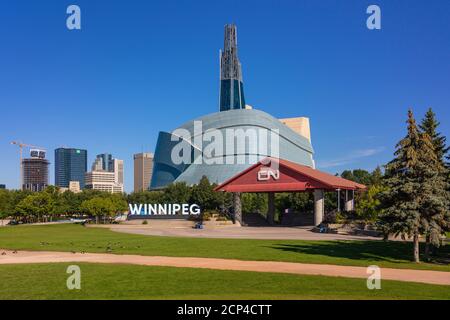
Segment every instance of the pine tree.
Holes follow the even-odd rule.
[[[419,262],[419,238],[421,221],[419,207],[420,209],[419,196],[419,183],[416,170],[418,165],[419,157],[420,136],[412,111],[408,111],[408,128],[406,137],[401,140],[396,146],[395,158],[391,162],[386,165],[385,180],[386,191],[381,194],[383,213],[380,217],[381,226],[386,234],[393,234],[396,236],[400,236],[404,239],[406,236],[413,237],[414,245],[414,261]]]
[[[377,166],[373,172],[372,171],[371,176],[370,181],[371,179],[371,185],[380,186],[382,183],[383,177],[383,173],[380,167],[381,166]]]
[[[427,242],[425,255],[428,259],[430,243],[436,246],[440,245],[440,236],[449,225],[449,212],[448,185],[441,153],[437,151],[433,140],[427,132],[419,132],[411,109],[408,113],[408,131],[406,137],[399,142],[396,147],[395,158],[386,167],[384,182],[387,189],[381,196],[383,212],[381,216],[381,225],[385,233],[399,235],[403,238],[412,236],[414,244],[414,261],[419,262],[419,235],[426,235]]]
[[[423,196],[422,213],[423,224],[425,229],[426,240],[425,257],[429,260],[430,245],[437,247],[440,245],[440,237],[448,227],[450,223],[449,202],[449,173],[444,158],[449,148],[446,147],[446,138],[436,131],[439,125],[431,108],[427,112],[420,126],[423,132],[421,133],[423,146],[422,149],[426,150],[433,149],[427,152],[424,152],[420,155],[423,157],[422,162],[426,164],[423,171],[423,180],[421,183]]]
[[[437,129],[440,124],[436,119],[436,115],[430,107],[425,115],[425,116],[420,125],[420,129],[429,136],[434,146],[435,152],[437,157],[439,161],[441,161],[442,165],[445,165],[445,157],[448,152],[450,148],[446,146],[446,137],[441,135],[441,133],[437,132]]]

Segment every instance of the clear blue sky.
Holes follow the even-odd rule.
[[[247,103],[276,117],[306,116],[311,118],[312,140],[318,167],[333,173],[352,168],[370,169],[391,159],[395,143],[403,136],[407,109],[411,106],[420,119],[428,107],[432,106],[442,123],[440,129],[447,136],[450,132],[450,0],[390,1],[338,0],[252,1],[186,1],[101,1],[97,0],[47,1],[2,0],[0,8],[0,183],[6,183],[8,188],[17,188],[19,184],[18,148],[9,144],[10,140],[19,140],[48,148],[51,174],[49,179],[53,183],[53,149],[60,146],[88,149],[88,166],[97,153],[108,152],[125,161],[126,191],[132,191],[132,154],[144,150],[153,151],[159,130],[172,130],[186,121],[218,110],[219,65],[218,55],[223,43],[223,25],[233,21],[238,27],[239,56],[242,63]],[[66,7],[71,4],[80,5],[82,12],[82,31],[69,31],[66,27]],[[382,9],[382,30],[372,32],[366,28],[366,7],[377,3]]]

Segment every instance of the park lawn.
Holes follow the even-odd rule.
[[[0,265],[0,273],[2,277],[0,284],[0,299],[139,299],[332,299],[450,299],[450,286],[445,286],[393,281],[382,281],[380,290],[368,290],[365,279],[342,278],[336,277],[292,275],[285,274],[214,270],[204,269],[101,264],[78,263],[81,273],[81,290],[67,290],[66,282],[69,275],[66,271],[70,263],[54,263],[48,264]]]
[[[23,250],[93,252],[123,254],[193,257],[206,257],[248,260],[278,261],[361,266],[376,265],[383,267],[436,270],[445,271],[450,271],[450,265],[441,263],[415,263],[411,262],[412,250],[412,244],[394,241],[389,242],[377,241],[322,241],[223,239],[171,237],[137,235],[114,232],[104,228],[92,228],[69,224],[56,225],[0,227],[0,248]],[[450,254],[450,246],[445,246],[439,249],[440,259],[448,261]]]

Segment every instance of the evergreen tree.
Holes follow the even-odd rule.
[[[420,126],[424,143],[431,144],[433,149],[433,157],[427,154],[423,154],[423,161],[429,164],[425,166],[424,179],[422,186],[424,194],[423,215],[425,229],[426,241],[425,255],[428,260],[431,245],[438,247],[440,244],[440,236],[448,229],[450,216],[448,208],[449,193],[448,178],[448,168],[446,168],[445,155],[449,149],[446,145],[446,138],[436,131],[439,124],[431,107],[427,112]]]
[[[435,152],[438,160],[441,161],[442,165],[445,165],[445,155],[449,152],[450,148],[446,146],[446,137],[441,135],[441,133],[436,131],[440,123],[436,119],[435,114],[430,107],[425,115],[425,116],[420,125],[420,129],[429,136],[434,146]]]
[[[214,186],[211,184],[206,176],[202,176],[202,177],[198,184],[193,186],[192,189],[190,200],[191,203],[194,203],[200,206],[202,210],[211,210],[216,209],[219,205],[217,202],[216,192],[214,190]]]
[[[370,185],[371,183],[371,175],[368,171],[361,169],[356,169],[352,171],[350,170],[346,170],[342,172],[341,177],[345,179],[349,180],[362,184],[366,185]]]
[[[405,236],[413,237],[414,245],[414,261],[419,262],[419,236],[421,232],[420,200],[420,185],[418,169],[421,166],[420,161],[419,150],[421,145],[420,136],[412,111],[408,111],[407,134],[396,146],[395,157],[391,162],[386,165],[385,184],[387,190],[381,194],[383,213],[380,217],[383,231],[387,234],[392,234],[405,238]]]
[[[184,204],[189,202],[191,196],[192,188],[189,186],[184,182],[176,182],[178,183],[173,183],[167,186],[164,190],[164,194],[163,199],[165,203],[173,203]]]
[[[352,170],[344,170],[341,174],[340,176],[345,179],[353,181],[355,181],[355,178],[353,174]],[[338,174],[335,175],[338,176]]]
[[[382,184],[383,174],[381,169],[380,166],[377,166],[375,170],[372,172],[370,180],[371,180],[371,185],[378,186],[379,186]]]
[[[420,191],[422,196],[421,201],[421,208],[420,208],[423,226],[426,237],[426,247],[425,254],[427,260],[429,257],[429,249],[431,244],[438,248],[441,243],[440,238],[444,233],[449,223],[449,214],[448,189],[447,180],[444,174],[445,169],[441,160],[436,155],[431,138],[425,133],[422,134],[423,151],[420,155],[423,157],[422,162],[424,165],[424,169],[421,175],[421,186]]]

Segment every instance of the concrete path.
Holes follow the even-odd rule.
[[[191,224],[159,221],[152,221],[147,225],[128,224],[110,225],[87,225],[90,227],[99,227],[108,228],[113,231],[124,233],[159,236],[186,237],[211,238],[251,239],[293,240],[383,240],[379,237],[361,236],[348,235],[317,233],[311,231],[312,227],[243,227],[231,225],[219,226],[212,227],[208,226],[204,229],[193,229]]]
[[[0,249],[0,264],[19,264],[42,263],[81,262],[96,263],[127,264],[153,266],[180,267],[246,271],[315,275],[356,278],[367,278],[366,267],[360,267],[331,265],[319,264],[307,264],[286,262],[264,261],[249,261],[226,259],[185,257],[143,256],[137,255],[124,255],[93,253],[52,252],[36,251],[22,251],[14,253],[10,251]],[[393,280],[444,285],[450,285],[450,272],[419,270],[402,269],[382,268],[381,273],[382,280]]]

